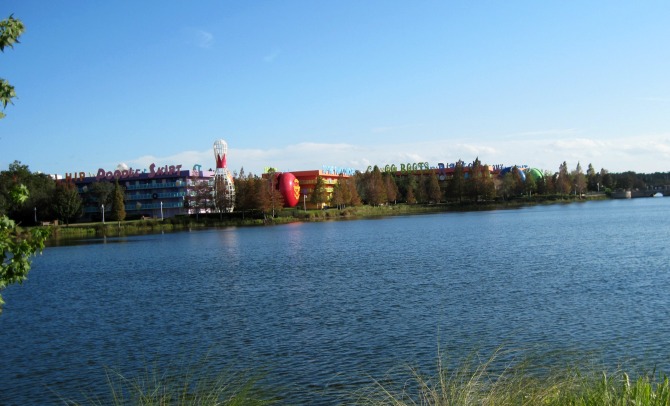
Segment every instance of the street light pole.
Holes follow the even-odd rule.
[[[36,225],[37,223],[37,215],[36,210],[37,210],[35,206],[34,208],[34,220]]]
[[[163,203],[161,200],[160,204],[161,216],[161,220],[163,220],[164,219],[163,214]]]
[[[102,218],[102,222],[104,225],[105,221],[105,217],[104,204],[101,204]]]

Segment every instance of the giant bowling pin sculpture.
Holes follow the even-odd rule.
[[[225,212],[232,212],[234,208],[235,194],[234,182],[231,174],[227,167],[227,143],[223,139],[215,140],[213,147],[216,162],[215,179],[215,191],[217,198],[217,202],[225,201],[225,207],[218,208]],[[225,199],[219,199],[220,193],[224,193]]]

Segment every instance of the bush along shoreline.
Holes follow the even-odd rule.
[[[39,227],[50,230],[50,242],[66,239],[80,239],[136,235],[215,228],[276,225],[309,221],[349,220],[400,215],[427,214],[445,212],[474,211],[513,209],[542,204],[573,203],[609,199],[604,195],[597,195],[579,198],[559,195],[555,196],[547,196],[521,197],[513,200],[490,202],[477,202],[425,204],[412,204],[400,203],[375,206],[365,205],[317,210],[304,210],[298,207],[277,210],[274,215],[256,210],[251,210],[229,213],[204,213],[179,216],[163,219],[144,219],[87,223],[77,223],[66,225],[48,225]]]

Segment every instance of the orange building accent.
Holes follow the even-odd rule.
[[[308,170],[304,171],[290,171],[298,180],[300,185],[301,203],[308,209],[321,209],[330,205],[329,202],[332,195],[334,186],[340,178],[347,179],[351,176],[345,175],[337,175],[323,172],[322,170]],[[318,207],[310,202],[310,199],[314,189],[317,179],[320,176],[323,180],[327,195],[327,202]]]

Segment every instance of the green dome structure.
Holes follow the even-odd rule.
[[[536,182],[543,179],[544,177],[543,173],[538,169],[536,168],[531,168],[526,170],[526,175],[532,177],[535,182]]]

